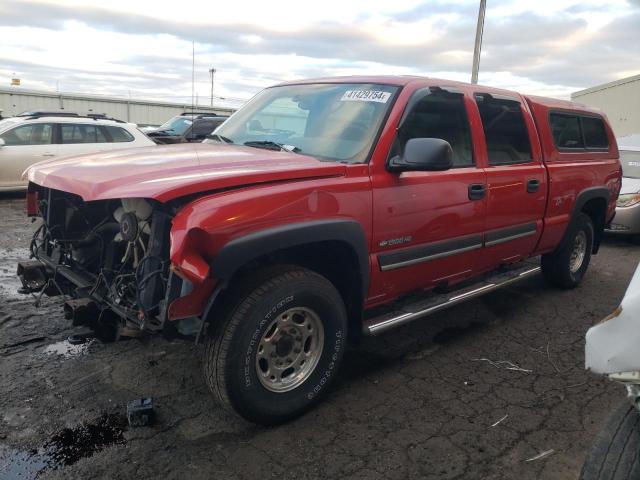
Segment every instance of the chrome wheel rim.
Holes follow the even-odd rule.
[[[267,328],[262,336],[257,349],[255,365],[257,375],[261,383],[267,390],[278,393],[290,391],[298,387],[312,374],[321,356],[324,342],[324,329],[319,317],[314,311],[305,307],[295,307],[288,310],[278,316]]]
[[[587,244],[587,238],[585,232],[581,230],[576,236],[573,247],[570,259],[570,271],[575,274],[581,267],[583,263],[586,254]]]

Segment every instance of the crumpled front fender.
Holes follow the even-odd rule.
[[[640,265],[636,271],[628,287],[620,305],[615,311],[601,322],[588,330],[586,335],[585,364],[586,368],[596,373],[607,374],[640,371]]]

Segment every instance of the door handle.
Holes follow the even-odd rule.
[[[530,193],[534,193],[538,191],[540,185],[540,181],[536,179],[532,179],[527,182],[527,192]]]
[[[45,153],[40,156],[47,157],[52,157],[56,155],[53,153]]]
[[[486,191],[485,184],[470,184],[468,187],[468,196],[469,200],[479,200],[484,198]]]

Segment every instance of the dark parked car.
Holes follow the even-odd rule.
[[[186,112],[182,114],[172,118],[161,126],[155,129],[145,131],[145,133],[157,143],[162,144],[171,144],[178,143],[201,142],[229,117],[224,116],[220,116],[209,114]]]

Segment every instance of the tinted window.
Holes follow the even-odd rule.
[[[487,151],[490,165],[500,165],[530,162],[532,158],[530,141],[520,103],[514,100],[494,98],[488,95],[478,94],[476,100],[482,120],[487,147]]]
[[[583,115],[576,115],[560,113],[550,113],[550,124],[555,144],[558,149],[582,149],[593,150],[608,149],[609,145],[606,129],[602,118]]]
[[[129,142],[134,141],[133,135],[123,128],[114,126],[105,126],[113,142]]]
[[[52,143],[53,124],[37,123],[35,124],[21,125],[5,133],[0,136],[5,142],[6,146],[27,145],[43,145]]]
[[[192,129],[191,135],[195,137],[200,137],[204,138],[205,135],[211,134],[216,127],[220,124],[212,120],[196,120]]]
[[[581,118],[585,144],[587,149],[608,149],[608,139],[605,127],[604,122],[601,118],[583,116]]]
[[[108,141],[99,125],[81,124],[68,124],[60,124],[61,136],[61,143],[66,144],[93,143],[105,143]]]
[[[408,115],[398,135],[399,145],[393,146],[396,150],[395,154],[399,154],[404,150],[404,146],[410,138],[437,138],[446,140],[453,147],[453,167],[473,166],[473,159],[470,129],[465,109],[463,96],[459,94],[446,93],[432,93],[423,98]]]
[[[561,149],[572,148],[584,148],[584,145],[578,117],[564,114],[552,113],[550,116],[550,123],[553,136],[556,147]]]

